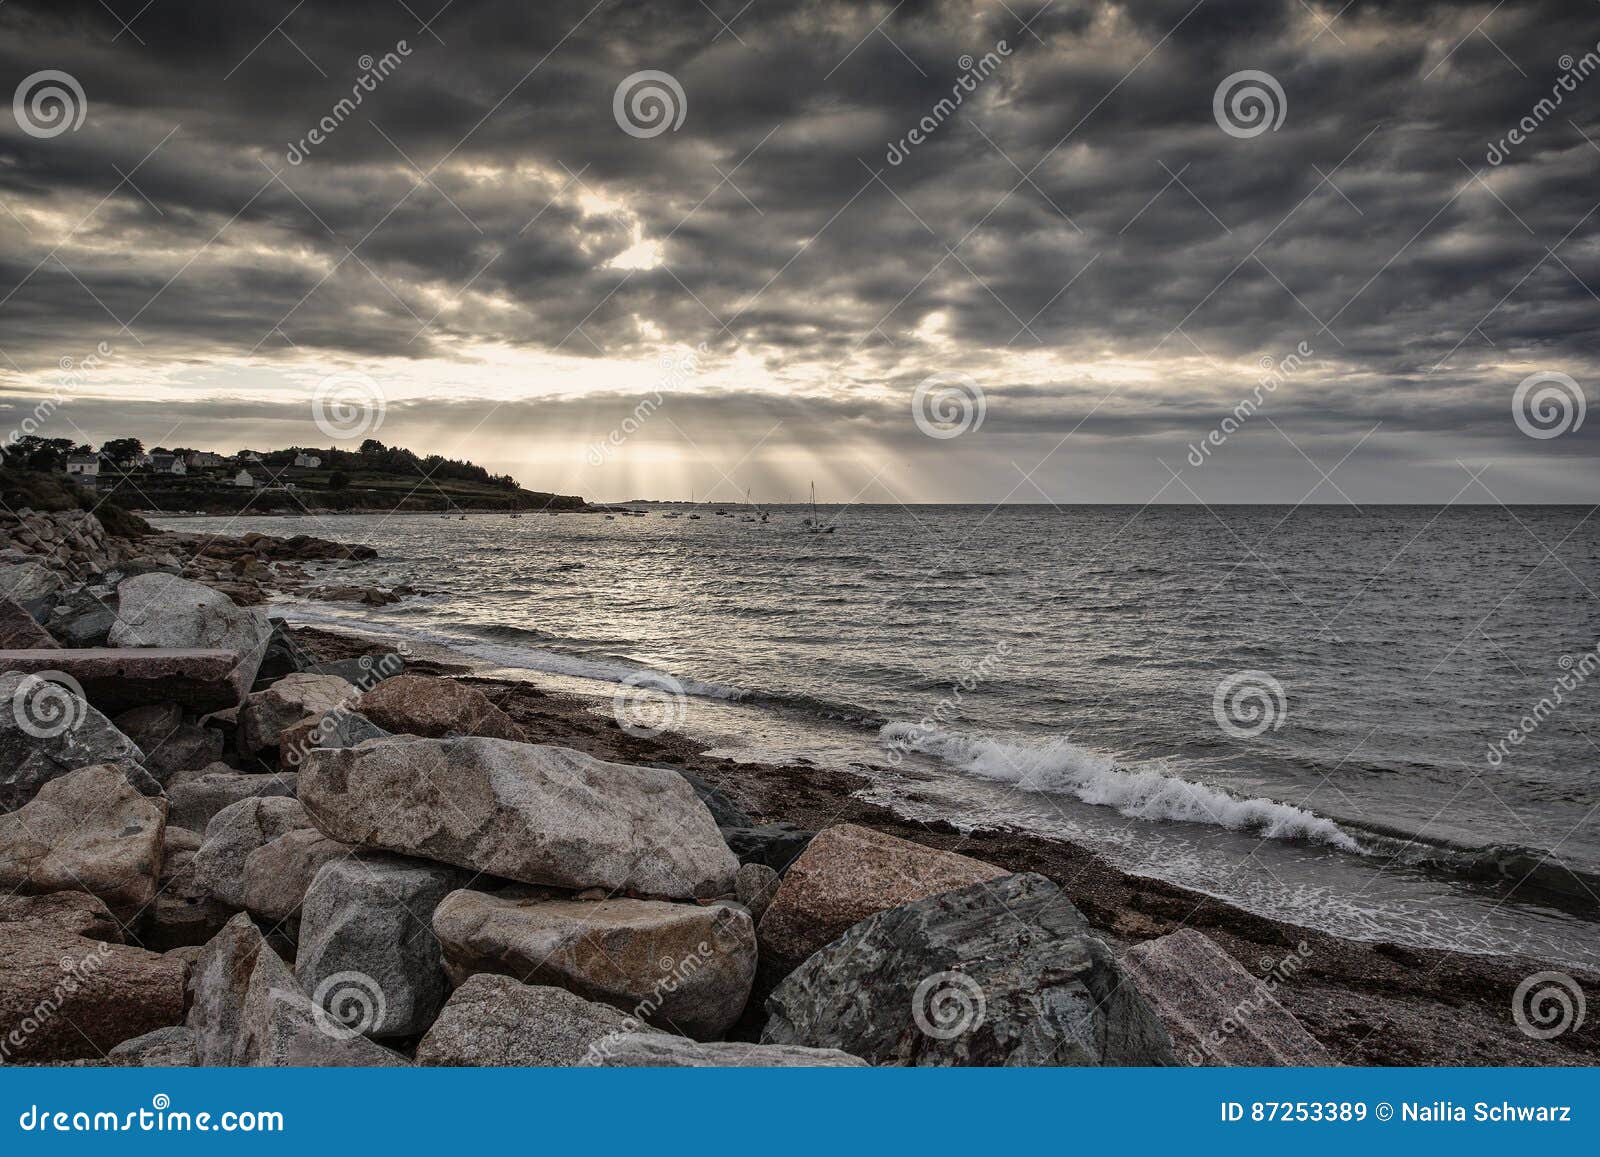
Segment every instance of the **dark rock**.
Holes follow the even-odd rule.
[[[722,792],[691,772],[665,765],[654,765],[675,771],[685,779],[708,809],[719,828],[755,826],[755,821]]]
[[[314,656],[290,634],[281,620],[270,620],[271,630],[256,677],[257,689],[261,686],[289,674],[309,670],[316,661]]]
[[[780,873],[784,872],[806,849],[817,832],[801,828],[787,821],[780,821],[769,824],[749,827],[726,827],[721,829],[724,840],[742,864],[762,863]]]
[[[13,671],[0,675],[0,812],[11,811],[31,801],[44,784],[75,769],[101,763],[117,763],[139,790],[159,794],[160,787],[142,770],[143,751],[104,716],[64,684]],[[10,652],[6,654],[30,654],[34,652]]]
[[[233,680],[240,660],[236,651],[208,649],[110,647],[106,648],[66,648],[49,651],[16,650],[0,651],[0,670],[30,673],[52,670],[70,675],[83,689],[87,700],[101,710],[113,713],[148,704],[176,703],[200,714],[238,704],[240,696]]]
[[[58,647],[56,640],[19,604],[10,598],[0,597],[0,650],[53,649]]]
[[[305,669],[308,673],[333,675],[344,679],[364,693],[384,680],[404,674],[406,665],[403,656],[393,651],[314,663]]]
[[[763,1042],[838,1049],[880,1065],[1169,1065],[1176,1062],[1169,1035],[1154,1011],[1068,898],[1047,878],[1029,873],[1005,876],[870,916],[809,958],[773,991]]]
[[[115,615],[112,605],[114,598],[102,597],[86,586],[59,594],[45,622],[46,629],[62,646],[70,648],[90,648],[106,646],[109,632],[115,621]]]
[[[145,756],[144,766],[164,786],[178,773],[206,768],[221,759],[223,748],[223,737],[220,731],[188,721],[177,704],[168,702],[135,708],[115,717],[114,724],[139,745]]]

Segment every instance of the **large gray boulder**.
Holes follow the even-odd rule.
[[[153,792],[160,789],[141,769],[144,753],[134,742],[66,684],[19,672],[0,673],[0,812],[11,811],[29,802],[46,782],[79,768],[100,763],[127,764],[133,776]]]
[[[112,647],[215,648],[236,651],[240,656],[232,681],[238,692],[235,702],[240,702],[251,687],[272,634],[263,613],[234,604],[227,596],[208,587],[172,575],[153,573],[125,579],[117,587],[117,620],[107,636]]]
[[[455,991],[416,1050],[416,1064],[429,1066],[528,1067],[575,1066],[592,1062],[596,1049],[608,1036],[635,1031],[637,1025],[629,1016],[607,1005],[591,1002],[560,988],[524,984],[505,976],[478,974]]]
[[[1068,898],[1045,877],[1029,873],[1006,876],[872,915],[808,958],[771,994],[763,1042],[839,1049],[876,1065],[1168,1065],[1176,1062],[1171,1041],[1159,1018]]]
[[[162,865],[165,802],[135,792],[119,769],[108,765],[92,765],[48,782],[31,802],[15,811],[0,816],[0,891],[46,893],[61,891],[82,891],[97,896],[124,921],[131,919],[154,899]]]
[[[251,853],[291,831],[312,827],[306,811],[297,800],[279,797],[254,797],[239,801],[217,813],[206,827],[204,840],[193,861],[194,883],[210,896],[235,908],[246,908],[246,863]]]
[[[258,953],[241,1012],[240,1063],[256,1066],[285,1067],[406,1067],[406,1058],[369,1040],[361,1031],[373,1013],[370,995],[356,987],[319,993],[315,1000],[304,993],[289,968],[269,947]]]
[[[606,1038],[585,1058],[585,1064],[603,1067],[867,1067],[866,1061],[834,1049],[816,1049],[799,1046],[727,1042],[697,1042],[683,1037],[660,1033],[625,1033]]]
[[[304,990],[313,994],[351,974],[370,979],[378,1009],[365,1033],[377,1038],[417,1036],[430,1026],[449,992],[440,947],[432,928],[433,910],[463,878],[463,873],[438,864],[373,853],[329,862],[318,871],[305,896],[300,921],[296,976]]]
[[[298,794],[317,826],[336,839],[449,863],[526,883],[582,890],[592,887],[680,899],[730,894],[738,865],[707,811],[684,780],[672,772],[605,762],[573,750],[487,738],[395,739],[368,741],[350,749],[311,749],[301,766]]]
[[[241,1041],[244,1003],[258,955],[271,950],[248,915],[241,912],[230,920],[203,949],[194,967],[191,983],[193,998],[184,1023],[194,1031],[198,1064],[204,1066],[230,1066],[243,1063]]]
[[[1124,964],[1134,984],[1157,1013],[1173,1040],[1178,1056],[1187,1064],[1251,1066],[1324,1066],[1336,1063],[1327,1051],[1273,995],[1270,985],[1254,976],[1212,940],[1194,929],[1185,929],[1136,945],[1124,954]]]
[[[194,1031],[198,1063],[208,1066],[259,1066],[404,1065],[404,1059],[364,1038],[344,1017],[352,1012],[347,993],[340,993],[338,1013],[308,999],[284,961],[276,955],[247,915],[240,913],[205,948],[195,968],[193,1000],[185,1024]]]
[[[299,911],[304,897],[318,871],[328,863],[346,858],[355,851],[351,846],[329,838],[314,828],[307,827],[291,831],[249,852],[244,862],[242,895],[245,909],[269,926],[284,925],[291,934],[297,934]]]
[[[756,944],[752,920],[742,906],[721,904],[704,906],[622,898],[598,901],[556,900],[462,890],[447,896],[434,912],[433,927],[444,950],[447,969],[458,983],[476,972],[500,972],[530,983],[556,985],[631,1012],[648,1023],[699,1039],[721,1036],[743,1013],[756,972]]]

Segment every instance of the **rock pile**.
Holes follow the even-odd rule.
[[[844,824],[815,833],[784,824],[758,825],[718,791],[669,767],[633,766],[538,742],[471,683],[405,673],[400,655],[318,665],[238,595],[184,578],[198,558],[248,580],[257,568],[342,557],[318,539],[185,540],[182,564],[143,566],[72,518],[98,581],[73,586],[18,546],[0,574],[0,628],[22,614],[46,639],[0,651],[0,1013],[20,1029],[0,1042],[5,1059],[139,1065],[707,1065],[1170,1064],[1212,1035],[1202,1003],[1246,1003],[1259,983],[1203,938],[1168,938],[1119,959],[1052,881]],[[1269,1064],[1316,1055],[1300,1027],[1274,1002],[1259,1029],[1207,1058]],[[34,517],[8,539],[32,548],[45,540]]]

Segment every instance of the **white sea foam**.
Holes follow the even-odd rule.
[[[890,723],[880,730],[880,739],[887,745],[931,755],[969,774],[1012,784],[1025,791],[1068,794],[1088,804],[1111,807],[1130,818],[1211,824],[1232,830],[1251,830],[1274,839],[1304,839],[1328,844],[1348,852],[1360,852],[1359,844],[1335,823],[1302,808],[1264,798],[1238,799],[1225,791],[1146,768],[1120,768],[1111,756],[1059,739],[1035,745],[1019,745],[982,737],[969,737],[907,723]]]

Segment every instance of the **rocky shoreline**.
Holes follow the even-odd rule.
[[[1027,835],[912,822],[854,796],[863,783],[844,771],[713,759],[684,736],[631,734],[581,700],[416,657],[382,640],[269,623],[259,607],[275,590],[368,604],[400,595],[353,580],[371,551],[302,536],[108,535],[91,513],[22,513],[0,527],[0,1028],[0,1059],[7,1063],[297,1065],[1594,1064],[1600,1025],[1541,1040],[1517,1027],[1512,996],[1541,963],[1348,941],[1248,913],[1190,891],[1117,871],[1084,849]]]

